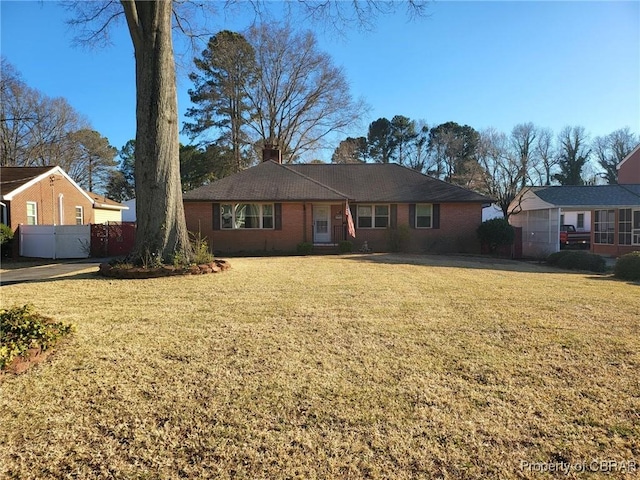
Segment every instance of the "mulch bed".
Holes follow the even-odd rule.
[[[124,279],[142,279],[184,275],[197,275],[222,272],[231,268],[230,264],[225,260],[219,260],[217,259],[209,263],[197,265],[193,265],[185,268],[166,265],[156,268],[132,267],[124,267],[107,263],[100,264],[99,273],[106,277]]]

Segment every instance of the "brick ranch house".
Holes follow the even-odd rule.
[[[489,198],[461,187],[446,183],[396,164],[282,164],[270,159],[254,167],[183,194],[184,206],[188,229],[207,237],[214,251],[223,253],[254,252],[295,252],[298,244],[305,242],[313,243],[316,251],[344,240],[352,241],[356,251],[366,243],[373,252],[391,251],[394,237],[404,236],[404,250],[414,252],[458,252],[479,253],[481,248],[475,232],[482,220],[482,206],[491,202]],[[345,209],[348,202],[355,226],[356,238],[348,236]]]
[[[117,222],[121,221],[122,211],[128,207],[99,195],[83,190],[58,166],[50,167],[0,167],[0,192],[1,222],[9,226],[15,231],[20,224],[29,225],[80,225],[96,223]]]

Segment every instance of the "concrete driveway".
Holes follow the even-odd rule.
[[[4,269],[0,271],[0,286],[21,283],[38,281],[68,276],[83,273],[97,272],[100,264],[106,260],[87,259],[79,260],[57,261],[51,259],[51,263],[34,266],[29,266],[14,268],[15,264],[12,264],[12,269]]]

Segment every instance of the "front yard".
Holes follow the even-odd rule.
[[[545,465],[570,465],[568,478],[581,477],[580,465],[591,470],[588,478],[615,478],[640,466],[640,286],[601,276],[557,271],[505,260],[495,265],[476,259],[387,255],[355,256],[232,258],[232,269],[224,274],[143,280],[110,280],[85,273],[60,280],[2,286],[2,308],[31,302],[43,314],[76,326],[76,333],[47,361],[23,375],[0,379],[0,478],[400,478],[551,478],[558,474],[537,472]],[[594,466],[593,461],[616,461],[615,467]]]

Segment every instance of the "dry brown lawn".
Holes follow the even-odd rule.
[[[87,273],[51,281],[1,287],[2,307],[32,302],[40,313],[76,325],[77,331],[46,363],[0,382],[0,478],[202,478],[269,479],[556,478],[557,473],[539,473],[536,469],[571,465],[568,478],[584,478],[583,465],[591,478],[634,478],[640,470],[640,286],[590,274],[561,272],[534,265],[467,258],[376,255],[231,259],[232,270],[223,274],[146,280],[109,280]]]

